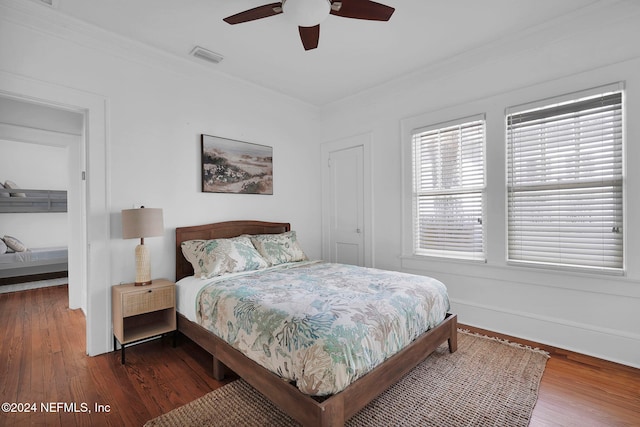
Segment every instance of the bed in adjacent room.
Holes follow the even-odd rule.
[[[423,360],[442,343],[448,340],[450,352],[456,351],[456,316],[448,313],[449,303],[445,285],[432,278],[382,270],[307,260],[288,223],[272,223],[257,221],[234,221],[176,229],[176,274],[178,293],[178,329],[213,355],[213,376],[223,378],[225,366],[230,368],[292,417],[304,425],[340,425]]]
[[[47,248],[35,248],[17,252],[8,252],[0,254],[0,285],[20,283],[46,278],[59,277],[66,277],[68,268],[68,251],[66,247],[49,247]]]

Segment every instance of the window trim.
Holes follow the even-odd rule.
[[[403,257],[447,259],[457,261],[487,262],[487,228],[486,223],[487,195],[487,127],[486,113],[480,113],[449,120],[441,121],[425,126],[415,126],[403,133],[403,147],[408,146],[409,154],[402,153],[408,164],[409,182],[402,183],[410,200],[408,205],[403,200],[403,211],[409,205],[409,215],[403,214],[403,240],[409,238],[409,242],[403,242]],[[454,191],[444,190],[433,190],[430,194],[460,194],[481,193],[482,248],[480,252],[450,251],[441,251],[433,250],[417,251],[416,235],[417,209],[417,195],[415,189],[415,183],[416,171],[414,139],[416,134],[429,132],[478,121],[482,121],[482,172],[483,184],[472,188],[462,188]],[[404,222],[408,220],[408,224]]]
[[[627,244],[626,225],[627,221],[626,208],[627,199],[626,194],[626,116],[625,89],[624,82],[617,82],[587,89],[511,106],[505,108],[504,113],[505,172],[505,232],[504,253],[506,264],[512,266],[530,268],[534,269],[539,268],[573,272],[612,275],[625,275],[627,259],[627,253],[626,248]],[[573,101],[579,102],[580,99],[616,92],[621,93],[621,179],[621,187],[622,201],[621,205],[622,225],[622,241],[620,249],[622,254],[622,265],[618,267],[594,266],[580,265],[557,262],[534,261],[511,259],[510,254],[509,237],[510,217],[509,213],[510,205],[509,196],[510,192],[509,169],[510,158],[509,153],[509,115],[521,113],[530,110],[548,107]]]

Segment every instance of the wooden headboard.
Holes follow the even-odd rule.
[[[194,274],[191,264],[184,258],[181,248],[181,243],[190,240],[207,240],[219,238],[229,238],[239,236],[243,234],[277,234],[290,231],[290,223],[285,223],[267,222],[251,220],[243,220],[239,221],[230,221],[194,226],[176,228],[176,281]]]

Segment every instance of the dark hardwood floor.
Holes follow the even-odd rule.
[[[48,425],[117,426],[140,426],[148,420],[199,397],[224,384],[210,378],[211,359],[205,352],[184,337],[179,337],[177,347],[173,348],[170,338],[144,343],[127,349],[127,365],[121,365],[119,352],[92,357],[85,355],[85,318],[81,311],[67,309],[67,286],[58,286],[0,295],[0,402],[16,403],[12,409],[21,409],[21,413],[0,411],[0,426]],[[530,426],[640,426],[640,370],[548,347],[551,355],[541,383],[538,402],[533,413]],[[486,331],[476,330],[491,335],[500,336]]]

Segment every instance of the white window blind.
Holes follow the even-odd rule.
[[[514,261],[594,268],[602,270],[621,270],[623,266],[623,195],[622,92],[618,90],[533,109],[507,113],[508,201],[508,259]]]
[[[484,216],[485,184],[484,151],[485,135],[485,117],[478,116],[445,124],[414,130],[412,134],[412,140],[414,175],[413,190],[414,223],[413,232],[414,254],[481,260],[485,260]]]

